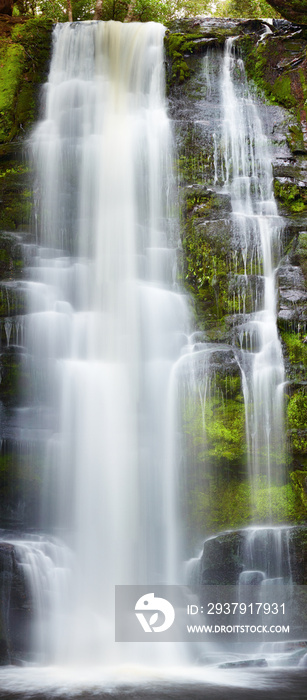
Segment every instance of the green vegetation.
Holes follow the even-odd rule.
[[[283,203],[294,213],[298,213],[304,211],[306,207],[307,203],[307,191],[304,189],[301,190],[297,185],[292,182],[288,181],[284,181],[284,177],[282,181],[275,179],[274,182],[274,193],[277,199],[278,199]]]
[[[184,58],[184,54],[192,51],[192,47],[185,34],[169,34],[166,38],[165,44],[166,48],[166,53],[171,61],[171,83],[176,82],[182,83],[190,74],[189,68]]]
[[[115,19],[121,21],[127,18],[134,21],[153,21],[166,22],[176,17],[179,11],[180,16],[193,17],[198,14],[209,14],[214,6],[213,0],[134,0],[130,2],[126,0],[103,0],[100,19],[105,20]],[[14,15],[33,15],[40,13],[54,21],[64,22],[68,20],[68,4],[66,0],[17,0],[14,9]],[[73,21],[88,20],[94,17],[96,5],[96,0],[71,0],[71,5]]]
[[[295,256],[296,260],[300,265],[307,282],[307,232],[301,232],[298,237],[296,246],[295,251]]]
[[[244,18],[279,17],[279,13],[275,10],[264,0],[204,0],[136,0],[131,3],[124,0],[104,0],[102,7],[102,19],[113,19],[120,16],[128,11],[129,19],[141,21],[169,21],[178,16],[185,17],[194,17],[198,15],[212,15],[220,17],[240,17]],[[14,6],[14,15],[33,15],[41,13],[55,21],[67,21],[68,15],[68,5],[67,0],[16,0]],[[71,0],[71,5],[73,21],[90,19],[94,16],[96,5],[96,0]]]
[[[219,474],[232,472],[236,474],[245,470],[246,454],[245,427],[245,412],[240,373],[231,351],[221,353],[217,351],[212,353],[208,360],[208,365],[206,369],[206,382],[203,386],[200,378],[197,393],[190,392],[182,398],[182,417],[185,461],[192,472],[194,468],[194,476],[198,483],[202,483],[202,474],[204,479],[215,473]]]
[[[16,97],[20,84],[24,69],[25,53],[24,48],[20,45],[12,45],[9,41],[5,41],[0,49],[0,65],[1,69],[0,74],[0,141],[10,140],[14,135]]]
[[[280,104],[288,108],[295,107],[296,103],[295,97],[291,91],[291,80],[290,75],[286,74],[281,76],[276,79],[271,87],[271,91],[272,95],[276,100]]]
[[[216,392],[212,395],[209,390],[202,407],[197,397],[191,397],[185,408],[183,430],[186,443],[187,457],[188,462],[191,453],[198,465],[210,464],[210,471],[226,463],[228,469],[232,462],[237,467],[244,456],[245,450],[245,415],[244,404],[240,395],[235,398],[226,397],[222,392]]]
[[[195,230],[191,230],[183,241],[183,248],[185,255],[185,276],[186,282],[197,294],[199,302],[208,307],[211,307],[215,316],[220,317],[228,312],[228,306],[229,302],[228,295],[227,275],[228,269],[225,259],[216,253],[209,240],[205,240],[202,232]]]
[[[67,0],[38,0],[35,2],[32,1],[32,7],[36,4],[36,11],[43,13],[44,17],[55,21],[64,22],[68,20],[67,5]],[[71,2],[73,17],[73,21],[82,21],[91,19],[93,16],[95,8],[95,0],[72,0]]]
[[[307,24],[307,0],[269,0],[270,5],[279,12],[280,12],[283,17],[297,24]]]
[[[0,230],[7,231],[14,231],[20,228],[27,228],[30,220],[32,208],[32,193],[29,187],[28,179],[29,175],[29,169],[24,163],[20,163],[16,156],[0,159],[0,187],[2,203],[0,210]],[[5,277],[10,277],[13,271],[17,272],[16,263],[13,259],[6,271]],[[0,273],[5,270],[0,262]]]
[[[307,348],[306,337],[296,333],[286,332],[281,331],[281,337],[285,344],[287,349],[287,353],[291,363],[297,364],[301,364],[305,367],[307,367]]]
[[[50,53],[52,24],[48,19],[30,19],[26,23],[15,25],[10,38],[2,38],[0,53],[0,142],[9,142],[21,131],[25,130],[29,124],[33,122],[36,114],[38,88],[45,76]]]
[[[189,539],[197,539],[205,533],[209,534],[217,532],[222,529],[246,527],[253,522],[262,523],[288,523],[295,524],[306,520],[306,507],[302,504],[300,493],[289,484],[282,486],[271,486],[269,495],[268,485],[265,477],[260,477],[256,486],[251,491],[251,486],[246,480],[242,481],[235,479],[218,483],[214,481],[207,486],[206,490],[196,489],[190,492],[187,517],[187,528]],[[251,504],[253,500],[253,521],[251,517]]]
[[[297,470],[290,474],[290,477],[292,485],[292,489],[296,496],[296,509],[297,513],[300,513],[302,519],[306,520],[307,510],[307,471]]]
[[[298,391],[289,399],[288,406],[288,421],[291,441],[294,452],[304,454],[307,452],[307,432],[306,428],[307,424],[307,395],[303,388]]]
[[[245,18],[258,18],[267,17],[269,18],[282,16],[275,10],[274,10],[270,4],[264,0],[227,0],[224,2],[218,2],[217,5],[216,15],[224,17]]]
[[[185,284],[195,300],[197,321],[200,326],[206,328],[213,322],[220,321],[226,315],[236,312],[242,312],[244,306],[246,312],[252,311],[252,303],[251,288],[242,277],[244,273],[243,262],[232,248],[229,233],[229,226],[221,220],[218,227],[215,221],[215,215],[220,216],[221,208],[227,206],[227,202],[223,202],[221,197],[210,192],[196,190],[189,193],[186,199],[186,219],[182,242],[184,256],[183,265],[183,276]]]

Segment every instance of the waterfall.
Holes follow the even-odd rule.
[[[242,273],[239,288],[246,289],[253,275],[255,280],[254,311],[246,315],[243,304],[243,317],[239,332],[242,350],[247,351],[243,365],[246,378],[245,388],[246,428],[249,459],[249,469],[252,493],[261,485],[268,488],[268,499],[273,487],[285,482],[285,442],[283,390],[285,378],[281,345],[278,337],[276,321],[275,269],[279,261],[282,229],[282,220],[278,215],[272,187],[272,167],[268,142],[259,117],[256,104],[248,90],[243,61],[237,56],[233,39],[226,39],[221,81],[221,96],[223,114],[222,125],[222,169],[224,176],[224,187],[231,196],[233,232],[234,237],[240,248]],[[257,507],[253,501],[252,512]]]
[[[37,249],[32,264],[28,269],[29,305],[25,331],[27,350],[31,360],[38,423],[45,450],[43,497],[41,527],[64,542],[71,552],[63,564],[62,589],[52,600],[53,612],[46,661],[111,663],[116,657],[113,633],[114,584],[175,583],[180,575],[180,532],[176,511],[174,451],[169,439],[172,434],[171,372],[186,336],[188,315],[184,295],[178,294],[174,285],[175,255],[178,233],[174,211],[174,185],[172,177],[172,144],[164,97],[163,25],[156,24],[91,23],[58,25],[54,31],[54,43],[49,78],[44,90],[45,114],[33,133],[31,145],[37,174]],[[45,580],[46,591],[52,586],[53,566]],[[152,651],[143,649],[143,658],[154,658]]]
[[[114,668],[121,678],[121,664],[138,663],[176,668],[173,677],[177,679],[188,656],[177,644],[114,644],[114,588],[116,584],[163,584],[183,581],[183,561],[193,537],[186,533],[190,505],[203,519],[203,506],[212,508],[212,482],[216,501],[220,497],[218,478],[227,480],[226,463],[234,441],[241,444],[244,431],[243,391],[251,491],[283,483],[283,399],[284,369],[276,325],[274,271],[279,259],[282,225],[273,196],[269,148],[255,105],[248,91],[242,61],[235,56],[233,40],[227,40],[220,78],[222,121],[214,126],[214,188],[231,199],[230,229],[236,243],[236,278],[230,284],[234,308],[241,315],[235,344],[209,343],[204,333],[189,333],[189,316],[186,298],[176,287],[176,256],[179,234],[171,133],[164,96],[163,26],[158,24],[87,23],[56,25],[49,78],[43,92],[44,114],[31,136],[31,150],[36,173],[36,240],[26,270],[27,315],[4,327],[7,339],[22,337],[30,395],[25,391],[18,424],[21,438],[29,441],[29,455],[41,465],[40,533],[21,539],[7,536],[6,541],[14,545],[17,564],[26,579],[34,615],[29,658],[36,663],[68,668]],[[244,543],[240,563],[235,551],[233,571],[234,586],[263,581],[263,589],[275,581],[291,579],[288,529],[254,527],[239,537]],[[194,587],[219,583],[206,561],[206,542],[202,561],[187,565]],[[203,64],[208,100],[216,88],[216,69],[210,73],[211,49]],[[224,473],[216,475],[214,466],[207,464],[209,452],[223,464]],[[196,463],[183,464],[188,440]],[[225,403],[230,397],[235,414],[226,422]],[[223,548],[220,558],[225,578],[229,573]],[[253,287],[252,312],[247,311],[246,298]],[[244,470],[244,452],[236,453],[237,465]],[[226,446],[222,455],[216,447],[221,434]]]

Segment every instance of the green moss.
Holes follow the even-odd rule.
[[[23,164],[17,164],[19,165],[4,168],[3,170],[0,170],[0,179],[5,178],[10,175],[15,175],[24,174],[29,172],[29,167]]]
[[[185,280],[188,285],[198,297],[198,301],[204,305],[204,308],[210,306],[217,318],[228,312],[227,275],[228,271],[226,261],[215,252],[210,242],[204,239],[203,235],[192,227],[183,240],[183,248],[185,255]]]
[[[4,156],[1,158],[0,152],[0,193],[2,204],[0,211],[0,230],[14,231],[28,226],[30,221],[32,209],[32,193],[29,189],[29,167],[19,160],[16,154],[13,153],[12,157]]]
[[[282,181],[275,179],[274,182],[274,192],[275,196],[293,212],[298,213],[304,211],[307,205],[307,193],[305,190],[301,190],[297,185],[291,182],[287,181]]]
[[[291,484],[292,482],[292,488],[296,496],[297,506],[297,510],[301,515],[302,519],[307,520],[307,471],[296,470],[290,474]]]
[[[307,282],[307,232],[301,232],[298,237],[296,246],[295,251],[295,263],[300,265],[306,281]]]
[[[19,227],[23,225],[27,225],[29,222],[32,209],[32,200],[31,195],[26,190],[25,192],[16,188],[16,190],[8,192],[6,194],[4,206],[0,212],[0,230],[9,231],[13,231],[18,230]]]
[[[307,367],[307,344],[304,337],[296,333],[287,332],[281,331],[281,337],[285,344],[287,349],[287,353],[291,363],[296,364],[303,364],[304,367]]]
[[[16,98],[25,64],[25,49],[20,45],[15,45],[8,42],[0,49],[0,64],[1,68],[0,75],[0,141],[10,140],[15,134],[14,126],[15,120]]]
[[[185,124],[184,134],[182,135],[177,158],[174,164],[181,185],[186,184],[191,185],[191,183],[203,186],[204,180],[208,186],[212,181],[213,149],[213,142],[210,148],[208,143],[204,143],[202,131],[199,124]]]
[[[186,445],[186,459],[189,464],[192,458],[197,465],[205,464],[213,470],[223,462],[226,469],[230,468],[231,464],[236,465],[244,460],[246,447],[245,442],[245,412],[240,379],[239,377],[226,377],[222,378],[218,377],[212,380],[204,401],[200,401],[199,396],[191,396],[185,403],[183,414],[183,429]],[[224,387],[224,391],[218,388],[219,383]]]
[[[177,82],[181,83],[190,76],[190,72],[189,68],[184,58],[184,54],[191,53],[192,49],[191,41],[190,43],[184,34],[173,34],[167,33],[165,40],[166,52],[168,58],[171,63],[171,70],[168,83],[172,84]]]
[[[286,74],[281,76],[276,79],[271,87],[271,91],[273,96],[278,103],[288,108],[295,107],[297,103],[295,97],[292,92],[291,80],[289,75]]]
[[[208,485],[206,491],[196,489],[190,493],[187,530],[189,539],[197,538],[205,531],[208,535],[224,529],[246,527],[253,522],[262,523],[287,523],[296,524],[304,521],[306,514],[295,489],[289,484],[281,486],[271,486],[269,495],[268,485],[265,477],[259,477],[257,484],[253,486],[253,493],[248,480],[240,481],[233,479],[229,482],[217,483],[213,481]],[[251,513],[251,503],[253,499],[253,517]]]
[[[298,115],[298,120],[297,124],[293,124],[289,126],[289,132],[287,138],[288,144],[293,153],[305,153],[305,148],[304,139],[301,126],[300,120]]]
[[[298,100],[295,87],[296,81],[296,71],[292,70],[291,61],[296,50],[295,45],[289,41],[287,37],[282,38],[271,35],[265,40],[251,46],[247,44],[245,53],[246,59],[245,63],[248,76],[265,95],[272,104],[277,103],[289,109],[293,109],[297,108]],[[283,60],[289,57],[289,68],[286,64],[282,74],[278,71],[277,66]],[[299,46],[297,50],[302,50]]]
[[[210,210],[219,208],[220,202],[218,196],[213,192],[202,189],[203,190],[194,190],[187,195],[185,203],[186,211],[187,213],[192,212],[195,217],[199,217],[206,216]]]
[[[198,220],[214,209],[219,203],[214,197],[204,198],[191,194],[187,201],[187,214],[193,214],[187,219],[182,243],[184,255],[183,266],[183,281],[195,300],[197,319],[198,323],[206,329],[213,320],[221,320],[225,315],[242,312],[243,303],[246,311],[252,310],[252,300],[251,289],[247,286],[241,289],[243,269],[243,259],[241,267],[237,262],[235,273],[233,269],[233,252],[230,248],[229,240],[223,244],[223,237],[212,236],[206,234],[206,227],[198,224]]]
[[[45,78],[48,59],[50,54],[52,22],[43,18],[31,19],[15,26],[9,39],[2,39],[2,45],[0,51],[0,142],[10,142],[20,131],[24,130],[35,119],[38,86]]]
[[[307,432],[306,428],[307,424],[307,396],[303,388],[294,393],[294,395],[289,399],[287,412],[288,414],[288,422],[292,447],[295,453],[304,454],[307,452]]]
[[[206,31],[205,35],[197,30],[191,22],[184,27],[186,31],[168,31],[165,36],[165,47],[168,64],[168,86],[183,83],[186,79],[190,77],[190,69],[185,59],[190,54],[203,52],[208,46],[208,39],[212,38],[211,46],[221,46],[224,44],[226,37],[230,35],[229,28],[214,28],[211,35]],[[181,27],[182,29],[182,22],[180,22]]]

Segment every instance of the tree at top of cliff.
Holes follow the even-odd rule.
[[[276,10],[286,19],[292,22],[299,24],[307,24],[307,0],[268,0],[269,5],[270,5]]]
[[[239,18],[252,18],[275,17],[280,17],[280,14],[274,10],[270,4],[264,0],[217,0],[215,16]]]

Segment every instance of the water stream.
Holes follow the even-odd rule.
[[[242,356],[246,379],[244,386],[246,413],[246,436],[247,440],[250,478],[253,492],[259,487],[261,476],[266,479],[269,499],[272,486],[284,483],[285,477],[284,412],[283,392],[285,378],[282,351],[277,331],[276,314],[275,271],[280,258],[283,223],[278,214],[273,192],[272,165],[268,142],[259,117],[256,104],[248,90],[243,61],[236,53],[234,39],[226,40],[221,82],[221,94],[223,113],[222,136],[222,167],[226,189],[231,195],[233,234],[241,252],[239,264],[242,268],[238,292],[241,296],[241,307],[243,311],[243,320],[240,330],[241,347],[251,354]],[[248,292],[249,280],[254,280],[254,311],[246,315],[244,308],[244,297]]]
[[[171,132],[165,108],[163,50],[164,27],[156,24],[128,25],[112,22],[56,26],[54,36],[53,56],[45,96],[45,115],[32,136],[32,151],[37,170],[38,194],[38,243],[33,265],[28,269],[30,306],[26,322],[26,341],[36,388],[38,425],[45,429],[45,463],[42,527],[65,542],[73,553],[64,567],[62,592],[54,598],[45,660],[108,664],[122,652],[110,642],[114,613],[114,584],[174,583],[178,580],[180,560],[171,440],[172,422],[169,390],[172,367],[186,338],[188,315],[184,296],[176,292],[174,272],[178,228],[175,231]],[[46,589],[53,585],[46,576]],[[147,658],[146,645],[142,655]]]

